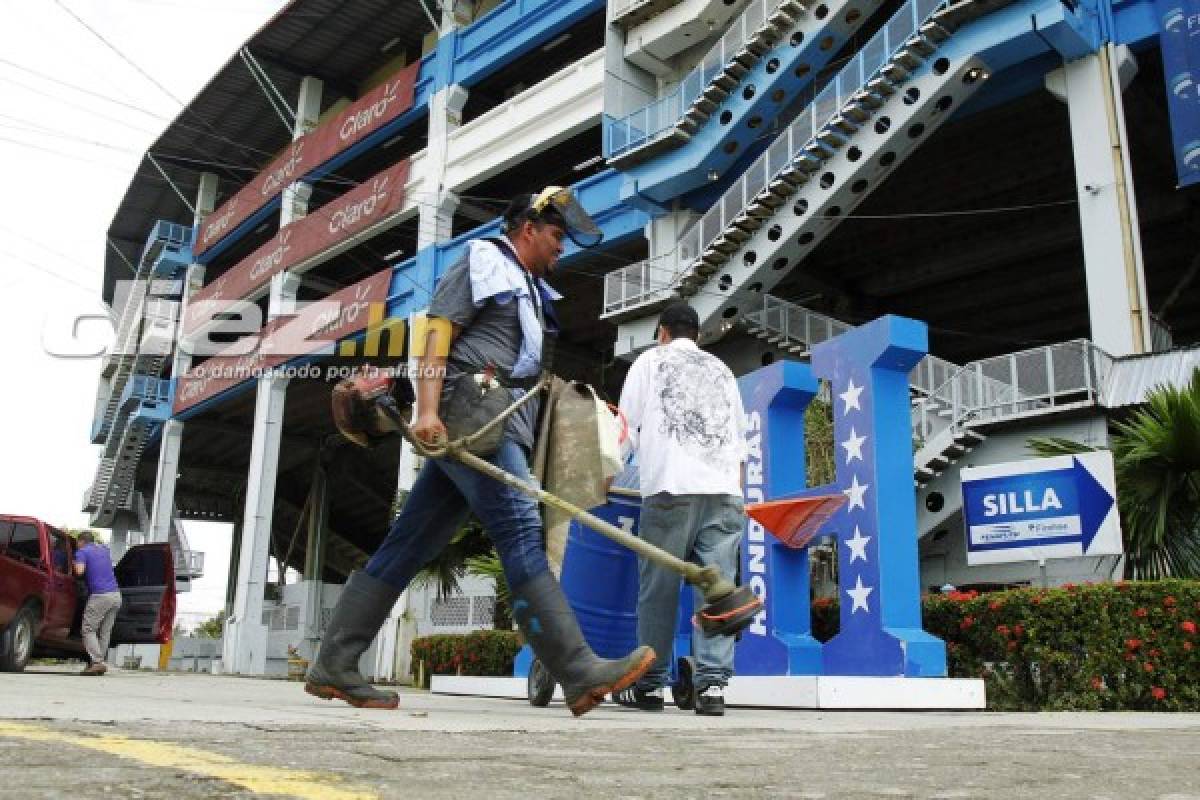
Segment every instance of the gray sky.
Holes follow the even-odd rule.
[[[49,357],[45,345],[68,337],[70,319],[79,314],[98,314],[106,229],[143,153],[181,108],[61,8],[63,4],[180,99],[190,100],[228,58],[285,2],[281,0],[0,0],[0,163],[7,186],[0,194],[0,337],[5,378],[0,396],[0,511],[32,515],[60,525],[86,526],[80,502],[95,473],[98,447],[88,443],[100,360]],[[229,544],[228,526],[205,523],[186,524],[192,547],[207,553],[206,577],[178,600],[181,612],[216,612],[223,603]],[[111,327],[92,324],[80,329],[81,339],[98,345],[112,339]],[[105,100],[68,88],[54,79],[112,99]]]

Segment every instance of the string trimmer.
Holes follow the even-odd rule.
[[[468,447],[503,421],[543,387],[544,381],[474,433],[451,441],[424,442],[413,434],[389,384],[390,379],[357,377],[342,382],[335,391],[335,420],[346,436],[361,445],[390,428],[402,435],[420,456],[431,458],[452,458],[500,482],[561,511],[653,563],[676,572],[704,595],[705,605],[695,613],[694,621],[706,636],[735,634],[748,626],[764,605],[748,586],[738,586],[722,576],[714,566],[703,567],[680,559],[534,484],[521,480],[470,451]],[[391,426],[380,426],[377,414],[382,414]],[[356,424],[345,425],[345,420],[353,420]]]

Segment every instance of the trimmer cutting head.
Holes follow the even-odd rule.
[[[748,585],[737,587],[721,598],[711,601],[694,614],[693,621],[705,636],[734,635],[750,625],[756,616],[763,608],[763,604]]]

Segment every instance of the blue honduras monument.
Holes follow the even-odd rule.
[[[741,577],[764,599],[764,608],[736,646],[735,668],[738,675],[814,675],[944,677],[947,673],[944,642],[922,629],[908,374],[928,352],[928,334],[923,322],[888,315],[813,347],[811,365],[781,360],[741,378],[739,382],[748,420],[749,454],[746,473],[746,500],[750,503],[840,492],[848,498],[812,541],[832,535],[837,543],[841,631],[824,645],[812,638],[808,549],[788,547],[750,519],[743,544]],[[804,412],[818,391],[818,378],[830,381],[835,443],[836,481],[830,486],[806,487]]]

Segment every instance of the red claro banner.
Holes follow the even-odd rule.
[[[234,302],[249,297],[268,283],[274,275],[302,263],[392,216],[403,208],[410,167],[407,159],[379,173],[348,193],[322,207],[317,211],[282,228],[276,236],[211,283],[198,291],[189,301],[184,321],[184,333],[192,334]]]
[[[199,256],[215,245],[297,179],[368,136],[412,107],[415,83],[420,64],[416,62],[403,69],[309,133],[296,140],[265,169],[218,209],[208,216],[201,226],[193,251],[194,256]]]
[[[297,314],[271,320],[257,336],[246,337],[229,345],[224,351],[191,368],[177,380],[173,411],[177,414],[240,384],[282,367],[289,361],[325,350],[331,353],[337,341],[368,328],[371,305],[386,302],[392,275],[391,269],[385,269],[320,301],[310,304]]]

